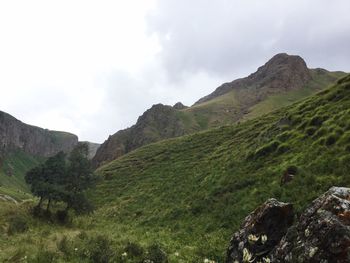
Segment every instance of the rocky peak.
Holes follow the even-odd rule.
[[[174,104],[173,108],[177,110],[180,110],[188,108],[188,107],[181,103],[182,102],[176,102],[178,103]]]
[[[236,98],[242,101],[242,105],[248,105],[253,104],[257,101],[263,99],[266,94],[276,93],[285,90],[297,89],[304,87],[311,78],[310,70],[307,67],[306,63],[300,56],[290,55],[282,53],[274,56],[254,73],[244,78],[238,79],[228,83],[225,83],[216,89],[214,92],[207,96],[202,98],[194,104],[199,104],[210,100],[234,90],[238,93],[242,91],[247,92],[248,89],[253,93],[251,101],[245,101],[246,98],[242,97]]]

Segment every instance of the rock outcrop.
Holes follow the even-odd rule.
[[[245,78],[238,79],[228,83],[225,83],[219,87],[212,93],[202,98],[195,103],[195,105],[205,102],[229,92],[234,89],[238,92],[243,92],[247,89],[253,90],[256,93],[254,97],[250,98],[251,103],[256,100],[261,100],[265,96],[269,94],[279,92],[283,90],[297,89],[303,87],[311,78],[311,74],[304,60],[299,56],[293,56],[283,53],[274,56],[264,65],[258,68],[258,70],[254,73]],[[241,96],[236,96],[240,99],[248,99]]]
[[[337,263],[341,263],[350,262],[350,188],[332,187],[330,190],[312,202],[312,203],[292,226],[293,216],[292,208],[290,204],[281,203],[273,199],[268,201],[246,218],[240,230],[235,233],[232,238],[227,253],[227,263],[242,262],[286,262]]]
[[[289,229],[287,234],[278,245],[272,255],[273,262],[307,262],[316,263],[320,262],[337,263],[341,263],[350,262],[350,188],[333,187],[313,202],[300,217],[296,225]]]
[[[29,125],[26,124],[18,120],[12,116],[4,112],[0,111],[0,156],[6,155],[6,153],[17,150],[21,150],[31,155],[47,157],[55,154],[60,151],[69,152],[78,142],[78,136],[69,133],[56,131],[52,131]]]
[[[170,106],[160,104],[156,104],[146,111],[143,115],[139,117],[136,124],[129,128],[118,132],[111,136],[100,146],[92,160],[95,167],[97,167],[104,163],[115,159],[141,146],[164,139],[180,136],[185,134],[184,124],[177,114],[178,110]]]
[[[230,242],[227,254],[227,263],[244,262],[248,259],[250,260],[254,259],[256,263],[268,259],[270,253],[287,232],[288,228],[292,225],[294,217],[293,206],[290,204],[279,202],[275,199],[269,199],[246,218],[239,231],[234,234]]]

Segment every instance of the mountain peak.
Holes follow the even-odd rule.
[[[202,98],[194,104],[199,104],[210,100],[234,90],[246,90],[252,88],[257,89],[253,92],[256,94],[261,93],[265,94],[277,92],[279,90],[291,90],[304,87],[311,78],[310,70],[308,69],[304,60],[299,56],[293,55],[289,55],[285,53],[279,53],[274,56],[254,73],[244,78],[238,79],[228,83],[225,83],[216,89],[214,92],[207,96]],[[260,94],[258,97],[261,98]]]

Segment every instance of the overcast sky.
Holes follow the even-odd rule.
[[[346,0],[156,0],[98,0],[94,1],[82,0],[36,1],[0,0],[0,109],[27,123],[51,129],[64,130],[77,134],[81,140],[102,142],[110,135],[135,123],[138,117],[154,103],[173,104],[180,101],[190,106],[201,97],[210,93],[221,84],[252,73],[276,53],[283,52],[301,55],[310,67],[323,67],[330,70],[350,71],[350,1]]]

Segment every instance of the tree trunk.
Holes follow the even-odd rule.
[[[47,212],[49,212],[51,201],[51,199],[48,200],[47,209],[46,208]]]

